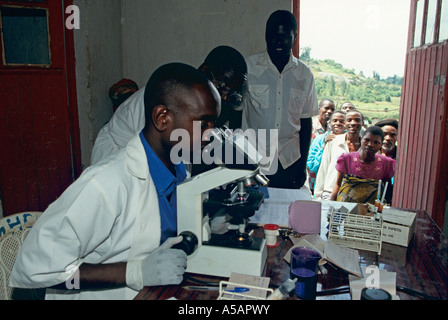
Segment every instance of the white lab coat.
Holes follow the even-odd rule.
[[[65,281],[68,277],[67,268],[71,266],[78,266],[82,263],[103,264],[141,259],[159,246],[161,227],[157,193],[149,172],[145,151],[138,135],[129,142],[125,148],[86,170],[79,179],[72,184],[61,197],[48,207],[32,229],[19,253],[10,278],[10,286],[15,287],[30,288],[49,287]],[[63,291],[47,290],[46,299],[133,299],[138,292],[128,287],[110,290],[94,291],[77,291],[71,290]]]
[[[132,138],[141,132],[145,124],[145,114],[144,99],[145,87],[143,87],[123,102],[115,112],[110,120],[99,132],[92,150],[91,161],[91,165],[95,164],[111,154],[125,147]]]

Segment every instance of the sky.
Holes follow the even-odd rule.
[[[410,9],[410,0],[300,0],[300,47],[311,47],[311,58],[323,60],[330,59],[342,64],[346,69],[354,69],[358,74],[361,70],[365,76],[372,77],[375,70],[382,78],[395,75],[402,77],[404,73]]]

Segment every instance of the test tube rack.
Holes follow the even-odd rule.
[[[354,249],[358,249],[372,251],[381,254],[383,223],[382,215],[377,213],[371,216],[367,215],[354,214],[347,212],[343,212],[332,207],[330,207],[329,214],[330,223],[329,224],[328,241],[336,244]]]

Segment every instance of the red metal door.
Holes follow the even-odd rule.
[[[0,1],[1,29],[0,97],[0,194],[4,216],[27,210],[43,210],[61,194],[74,179],[78,173],[74,168],[78,162],[79,152],[78,148],[79,136],[72,136],[78,132],[70,128],[78,128],[77,117],[74,117],[76,106],[73,97],[73,87],[68,85],[73,80],[74,74],[67,66],[67,52],[72,52],[73,44],[67,45],[66,32],[64,22],[63,1],[50,0],[22,1]]]
[[[399,152],[398,159],[398,168],[396,176],[396,185],[394,189],[393,205],[399,207],[426,210],[441,228],[443,224],[447,195],[448,173],[447,159],[448,153],[448,105],[447,100],[448,84],[447,80],[448,68],[448,26],[446,22],[448,18],[448,0],[414,0],[412,3],[408,45],[404,84],[403,82],[398,143]]]

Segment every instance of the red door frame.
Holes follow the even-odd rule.
[[[77,99],[76,76],[75,68],[76,64],[74,41],[74,35],[75,29],[71,29],[65,28],[65,50],[67,83],[68,93],[68,101],[70,130],[72,149],[73,173],[75,180],[81,175],[82,171],[81,148],[80,138],[79,119]],[[73,0],[62,0],[64,9],[73,4]]]
[[[297,21],[298,27],[297,34],[297,38],[295,43],[293,47],[293,55],[298,58],[299,58],[300,54],[300,0],[293,0],[292,6],[293,10],[293,14],[295,17]]]

